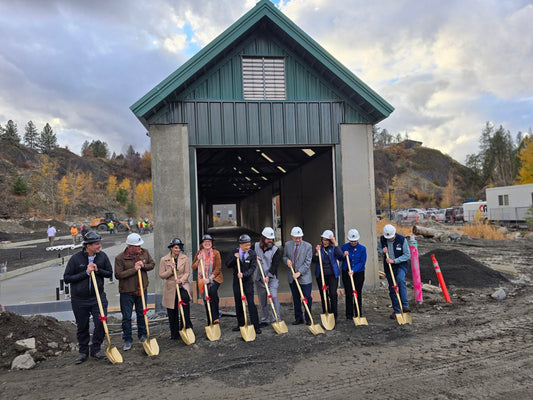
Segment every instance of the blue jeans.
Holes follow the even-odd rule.
[[[304,311],[302,309],[302,302],[299,291],[297,285],[294,281],[289,284],[292,293],[295,321],[304,321],[304,313],[305,311],[305,321],[310,324],[310,319],[304,307]],[[312,290],[312,283],[300,285],[304,296],[307,300],[307,305],[311,314],[312,306],[312,298],[311,294]]]
[[[400,298],[402,305],[404,309],[409,307],[405,277],[407,273],[407,265],[401,266],[392,265],[393,270],[398,288]],[[395,313],[400,313],[401,311],[396,292],[393,287],[393,283],[389,268],[387,265],[386,271],[386,275],[389,287],[389,295],[391,299],[393,308]]]
[[[138,337],[139,339],[147,334],[145,323],[141,296],[138,296],[121,293],[120,296],[120,305],[122,316],[122,322],[123,340],[126,342],[132,342],[132,331],[131,318],[134,305],[137,317]],[[145,291],[144,295],[147,296],[147,292]]]

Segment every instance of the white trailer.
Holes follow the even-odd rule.
[[[525,222],[527,212],[533,203],[533,184],[518,185],[489,188],[486,189],[486,194],[488,214],[489,219],[494,222],[498,221],[503,224],[507,225],[514,224],[519,225]]]
[[[467,222],[472,222],[476,221],[482,222],[488,220],[487,205],[487,201],[478,201],[476,202],[471,202],[463,203],[464,221]]]

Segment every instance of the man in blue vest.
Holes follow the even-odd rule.
[[[399,314],[402,310],[399,305],[390,272],[389,263],[392,267],[402,304],[403,312],[410,312],[407,294],[407,290],[406,286],[405,277],[408,271],[408,262],[410,259],[410,253],[408,243],[405,237],[397,233],[394,226],[387,224],[383,229],[383,233],[378,243],[378,253],[383,256],[383,264],[389,287],[389,294],[394,312],[390,316],[391,319],[396,319],[395,314]]]
[[[277,294],[278,293],[279,281],[277,277],[277,272],[281,257],[281,253],[278,248],[274,243],[275,235],[273,228],[269,227],[265,227],[262,232],[260,241],[255,243],[254,250],[261,265],[257,269],[255,276],[255,281],[261,309],[261,314],[260,327],[266,327],[271,322],[276,322],[276,319],[268,302],[266,287],[267,284],[270,292],[278,320],[281,320],[280,311],[280,306]],[[260,270],[261,266],[265,277],[264,281]]]

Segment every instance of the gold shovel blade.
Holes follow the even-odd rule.
[[[272,326],[277,334],[283,334],[288,332],[288,329],[284,321],[277,321],[279,322],[274,322],[273,321]]]
[[[314,334],[312,335],[324,334],[325,332],[322,327],[318,324],[312,324],[308,326],[308,329]]]
[[[216,341],[220,339],[221,335],[220,325],[218,324],[211,324],[213,325],[206,326],[205,329],[206,334],[207,338],[211,341]]]
[[[404,323],[406,323],[412,325],[412,320],[411,313],[408,312],[406,313],[401,314],[403,315]]]
[[[325,314],[321,314],[321,320],[322,324],[326,330],[333,330],[335,326],[335,321],[334,314],[327,313]]]
[[[355,325],[355,326],[368,325],[368,323],[366,317],[353,317],[353,321]]]
[[[116,347],[108,347],[104,352],[108,359],[112,364],[118,363],[122,363],[123,361],[122,355],[121,355]]]
[[[254,341],[256,337],[256,334],[255,329],[253,325],[244,325],[246,326],[241,326],[240,329],[241,335],[244,341],[248,342],[250,341]]]
[[[401,325],[405,324],[407,322],[404,319],[403,314],[399,313],[397,313],[395,314],[398,324]]]
[[[143,342],[142,343],[145,351],[148,356],[155,356],[159,354],[159,346],[156,340],[157,339],[148,339]]]
[[[194,343],[195,343],[195,335],[192,329],[190,328],[185,329],[185,328],[181,330],[180,329],[179,333],[183,341],[186,345],[190,345]]]

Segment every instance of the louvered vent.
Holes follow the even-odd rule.
[[[285,58],[243,57],[243,78],[244,100],[286,100],[285,79]]]

